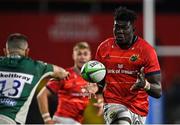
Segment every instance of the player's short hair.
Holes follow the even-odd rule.
[[[86,49],[90,50],[90,45],[86,42],[78,42],[78,44],[77,42],[73,48],[73,51],[76,51],[82,49]]]
[[[28,48],[28,41],[27,43],[28,39],[27,36],[24,35],[19,33],[13,33],[15,34],[10,34],[8,37],[6,44],[6,47],[10,50],[24,50]]]
[[[115,11],[114,20],[119,21],[117,20],[126,21],[130,21],[131,23],[135,23],[134,22],[137,18],[137,16],[135,12],[126,8],[127,7],[120,7],[122,6],[118,7]]]

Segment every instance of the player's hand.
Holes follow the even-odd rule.
[[[54,65],[53,64],[53,69],[54,71],[52,75],[53,77],[63,80],[68,79],[69,75],[69,71],[68,73],[64,68]]]
[[[137,73],[137,80],[135,84],[129,89],[131,90],[137,90],[141,88],[144,88],[145,84],[146,84],[144,71],[144,67],[143,67],[139,70],[141,71]]]
[[[88,83],[87,85],[82,87],[81,89],[83,93],[88,93],[89,97],[88,95],[89,99],[93,97],[96,98],[96,94],[94,94],[98,91],[98,87],[96,83]]]
[[[104,101],[102,95],[97,95],[97,102],[92,105],[98,108],[98,111],[97,115],[100,116],[103,114],[103,109]]]
[[[69,72],[65,71],[67,70],[62,70],[59,74],[59,79],[68,80],[69,78],[69,74],[70,76]]]

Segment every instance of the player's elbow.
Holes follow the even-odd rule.
[[[162,96],[161,93],[153,93],[149,94],[151,97],[158,99]]]
[[[157,99],[159,99],[162,95],[162,93],[160,92],[158,93],[155,94],[157,95],[153,96]]]
[[[162,90],[160,89],[156,91],[154,95],[154,98],[159,99],[162,95]]]

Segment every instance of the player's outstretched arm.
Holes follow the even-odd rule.
[[[61,67],[54,65],[53,66],[53,71],[54,71],[52,75],[54,77],[61,79],[67,79],[69,75],[69,72],[68,72],[64,69]]]
[[[38,105],[40,110],[40,112],[44,121],[45,124],[54,124],[54,122],[51,117],[49,111],[49,110],[48,106],[49,108],[48,103],[48,98],[51,94],[51,92],[45,87],[43,87],[43,88],[39,93],[37,96]]]
[[[97,94],[96,98],[97,100],[97,102],[92,105],[98,108],[98,110],[97,115],[100,116],[103,114],[103,108],[104,102],[103,95],[101,94]]]
[[[162,91],[161,84],[161,74],[157,74],[147,77],[147,80],[148,84],[147,82],[145,87],[144,87],[147,93],[151,96],[156,98],[160,98],[161,96]]]
[[[145,80],[144,67],[142,67],[140,71],[140,72],[137,73],[137,78],[138,78],[136,82],[131,88],[131,90],[137,90],[143,88],[144,88],[145,91],[151,96],[156,98],[160,98],[161,96],[162,91],[161,84],[161,74],[154,74],[147,77],[146,78]]]
[[[103,109],[104,101],[102,93],[105,85],[105,79],[103,79],[103,80],[98,83],[97,82],[98,88],[98,90],[96,94],[97,95],[96,98],[97,102],[93,104],[94,106],[98,108],[98,112],[97,115],[100,116],[103,114]]]

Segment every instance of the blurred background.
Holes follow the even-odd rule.
[[[73,65],[72,54],[72,49],[75,44],[80,41],[87,41],[91,46],[92,52],[94,57],[98,45],[107,38],[113,36],[113,17],[115,8],[119,6],[124,6],[137,12],[138,18],[136,25],[136,33],[150,42],[155,48],[158,54],[159,59],[162,71],[163,91],[163,97],[158,100],[150,98],[150,111],[148,116],[147,123],[152,124],[169,124],[167,123],[176,124],[180,123],[180,65],[180,8],[180,0],[0,0],[0,55],[3,55],[3,50],[8,35],[17,32],[27,35],[29,39],[30,49],[30,56],[34,59],[42,60],[46,62],[56,64],[65,68]],[[103,118],[96,116],[97,109],[90,105],[85,112],[85,119],[84,123],[91,124],[103,123]],[[43,123],[40,114],[39,116],[37,105],[35,99],[34,100],[28,115],[27,123]],[[55,109],[56,103],[55,99],[52,100],[51,114]],[[93,102],[96,100],[90,100]]]

